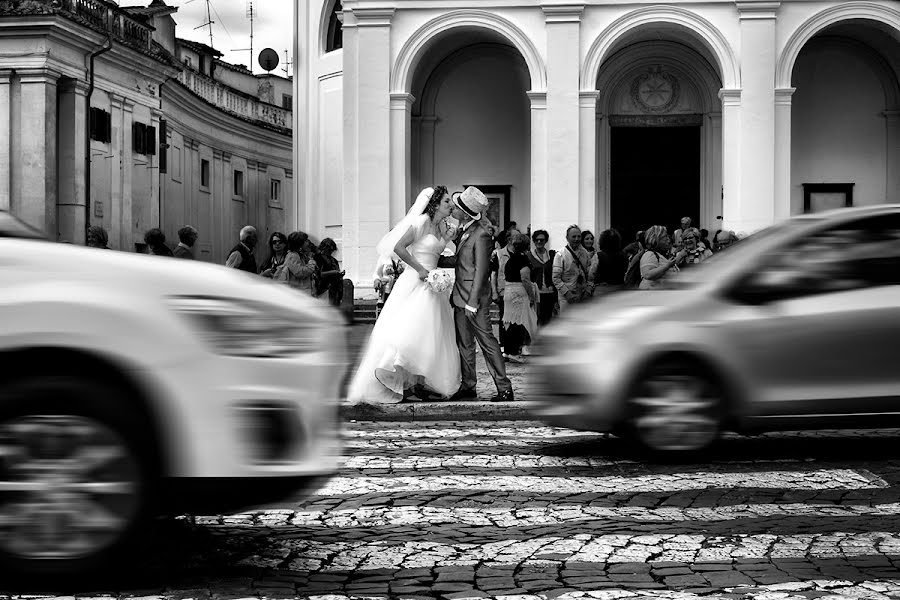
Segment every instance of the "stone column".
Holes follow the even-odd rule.
[[[531,184],[531,231],[544,228],[550,230],[550,211],[547,205],[547,112],[546,108],[547,96],[546,92],[527,92],[531,105],[531,168],[530,172]],[[551,237],[554,232],[550,231]]]
[[[12,135],[11,122],[11,100],[10,89],[11,71],[5,70],[0,72],[0,210],[10,211],[11,179],[11,139]]]
[[[774,84],[776,59],[776,12],[781,3],[765,0],[737,1],[740,18],[741,38],[741,171],[745,175],[741,180],[740,213],[724,217],[731,222],[729,228],[741,232],[750,233],[774,223],[775,217],[775,94]]]
[[[538,221],[533,216],[533,227],[546,223],[556,244],[560,242],[559,232],[572,223],[583,223],[587,215],[582,214],[581,181],[579,170],[581,165],[579,133],[581,129],[580,114],[579,74],[580,58],[580,23],[584,5],[579,3],[562,5],[543,5],[546,30],[547,66],[547,82],[546,121],[547,125],[546,176],[546,194],[543,198],[544,203],[552,202],[553,206],[545,215],[546,221]]]
[[[774,169],[775,181],[775,220],[782,220],[788,218],[791,214],[802,212],[802,207],[791,207],[792,192],[791,185],[792,144],[791,139],[791,101],[795,88],[777,88],[775,92],[775,147],[774,151],[775,163]]]
[[[344,184],[344,241],[343,256],[348,274],[359,290],[369,290],[376,261],[375,245],[391,227],[390,86],[390,26],[394,8],[358,8],[345,12],[344,37],[344,118],[345,163]]]
[[[390,208],[390,220],[392,224],[397,222],[406,214],[407,204],[412,196],[410,176],[411,154],[411,120],[410,115],[414,97],[407,93],[398,93],[390,95],[390,159],[391,163]]]
[[[887,147],[886,154],[886,202],[891,203],[900,203],[900,111],[886,111],[884,115],[886,122]]]
[[[721,192],[722,204],[722,229],[738,231],[741,226],[741,153],[742,149],[740,113],[741,109],[741,89],[723,89],[719,91],[719,96],[722,101],[722,188]]]
[[[57,229],[59,239],[81,244],[86,242],[86,228],[89,224],[86,219],[85,160],[85,138],[88,134],[89,116],[86,112],[87,85],[81,81],[67,78],[59,81],[58,110],[58,170]]]
[[[159,136],[161,132],[160,123],[163,114],[161,110],[155,108],[151,110],[151,125],[154,129],[156,133],[156,138],[153,143],[156,145],[155,150],[155,154],[149,154],[145,157],[148,163],[147,167],[151,173],[150,182],[150,219],[153,226],[162,228],[164,224],[161,217],[161,200],[160,185],[159,162]]]
[[[18,140],[18,148],[14,149],[15,162],[20,164],[12,188],[13,212],[24,221],[46,232],[50,239],[57,239],[56,205],[57,201],[57,94],[56,84],[59,74],[47,69],[25,69],[16,71],[20,81],[21,99],[17,125],[20,129]]]
[[[597,118],[596,107],[599,94],[597,90],[580,91],[579,116],[579,172],[580,176],[579,205],[580,222],[596,231],[600,230],[597,195]]]

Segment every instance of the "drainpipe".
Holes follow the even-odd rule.
[[[102,46],[91,52],[88,58],[88,88],[86,96],[86,116],[87,125],[84,138],[85,152],[85,173],[84,177],[85,185],[85,236],[87,233],[87,229],[90,225],[91,213],[91,154],[90,121],[91,99],[95,85],[95,58],[100,55],[112,49],[112,37],[111,32],[107,34],[107,38]]]

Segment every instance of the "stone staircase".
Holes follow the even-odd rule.
[[[353,314],[353,324],[375,324],[376,299],[358,299],[354,301]],[[499,308],[495,305],[491,305],[491,314],[492,324],[499,324]]]

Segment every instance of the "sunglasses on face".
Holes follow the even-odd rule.
[[[545,239],[541,238],[537,238],[535,241],[535,243],[545,243],[548,241]]]

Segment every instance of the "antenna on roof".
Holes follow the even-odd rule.
[[[285,49],[284,54],[285,52],[285,66],[282,70],[286,75],[289,79],[292,75],[291,68],[293,63],[289,59],[288,49]]]
[[[199,26],[194,28],[194,30],[209,26],[210,47],[213,48],[213,33],[212,26],[214,22],[211,18],[210,5],[210,0],[206,0],[207,10],[207,22]]]
[[[255,14],[253,4],[253,0],[247,0],[246,15],[250,20],[250,48],[233,49],[233,51],[244,51],[249,50],[251,57],[250,56],[249,68],[252,73],[254,60],[253,41],[254,36],[253,31],[253,24],[256,12]]]

